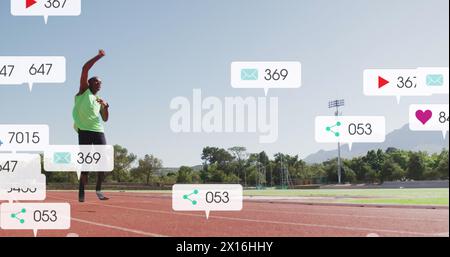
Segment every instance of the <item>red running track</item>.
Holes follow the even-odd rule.
[[[39,231],[37,236],[65,236],[69,235],[84,237],[137,237],[141,236],[198,237],[257,236],[268,237],[286,236],[291,237],[327,237],[406,236],[410,237],[435,236],[449,236],[449,209],[390,208],[362,207],[306,205],[302,204],[261,202],[244,201],[243,211],[237,212],[211,212],[208,221],[204,212],[176,212],[172,210],[170,196],[150,193],[110,193],[106,195],[112,198],[108,201],[101,201],[97,200],[94,193],[87,193],[85,203],[77,203],[77,192],[47,192],[47,202],[67,202],[71,204],[72,220],[70,229],[61,231]],[[10,231],[0,230],[0,236],[33,236],[33,231]]]

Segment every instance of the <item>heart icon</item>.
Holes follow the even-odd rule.
[[[425,111],[421,110],[417,110],[415,114],[417,119],[424,125],[432,118],[432,114],[433,115],[431,110],[427,110]]]

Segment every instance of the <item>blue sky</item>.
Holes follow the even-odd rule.
[[[301,0],[230,0],[224,1],[200,0],[128,1],[84,0],[82,4],[82,15],[78,17],[50,17],[46,26],[41,17],[11,17],[9,0],[0,0],[0,23],[3,27],[0,39],[0,56],[33,55],[59,55],[67,58],[67,82],[62,85],[36,85],[31,94],[25,86],[0,86],[0,122],[4,124],[49,124],[52,144],[77,144],[77,138],[72,128],[73,99],[78,87],[80,70],[85,61],[103,47],[108,54],[93,70],[91,74],[100,76],[105,83],[101,94],[111,105],[111,120],[106,126],[108,143],[122,145],[140,156],[149,153],[161,158],[166,166],[193,165],[199,164],[201,151],[204,146],[211,145],[227,148],[236,145],[246,146],[250,152],[265,150],[270,154],[283,152],[304,157],[320,149],[331,149],[335,145],[317,144],[314,140],[314,116],[332,114],[327,108],[328,99],[345,98],[348,104],[343,111],[347,115],[385,115],[388,132],[401,127],[408,122],[408,106],[413,103],[448,103],[448,96],[418,97],[403,98],[399,106],[394,97],[367,97],[362,94],[362,71],[367,68],[407,68],[449,66],[449,1],[445,0]],[[300,61],[302,65],[303,86],[299,89],[271,90],[268,95],[279,98],[279,138],[275,144],[258,144],[258,135],[234,134],[173,134],[168,123],[173,112],[169,107],[171,99],[177,96],[192,98],[193,88],[201,88],[203,95],[222,98],[228,96],[264,96],[263,90],[233,89],[230,84],[230,62],[235,61]]]

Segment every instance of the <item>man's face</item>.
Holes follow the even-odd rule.
[[[101,88],[102,82],[99,78],[94,78],[92,81],[92,82],[90,86],[92,93],[95,94],[99,92]]]

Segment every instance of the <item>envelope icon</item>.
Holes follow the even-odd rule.
[[[71,162],[71,153],[69,152],[55,152],[53,156],[53,162],[56,164],[70,164]]]
[[[248,81],[253,81],[258,80],[258,69],[241,69],[241,80]]]
[[[443,86],[444,84],[444,76],[441,74],[430,74],[426,76],[426,82],[427,86]]]

